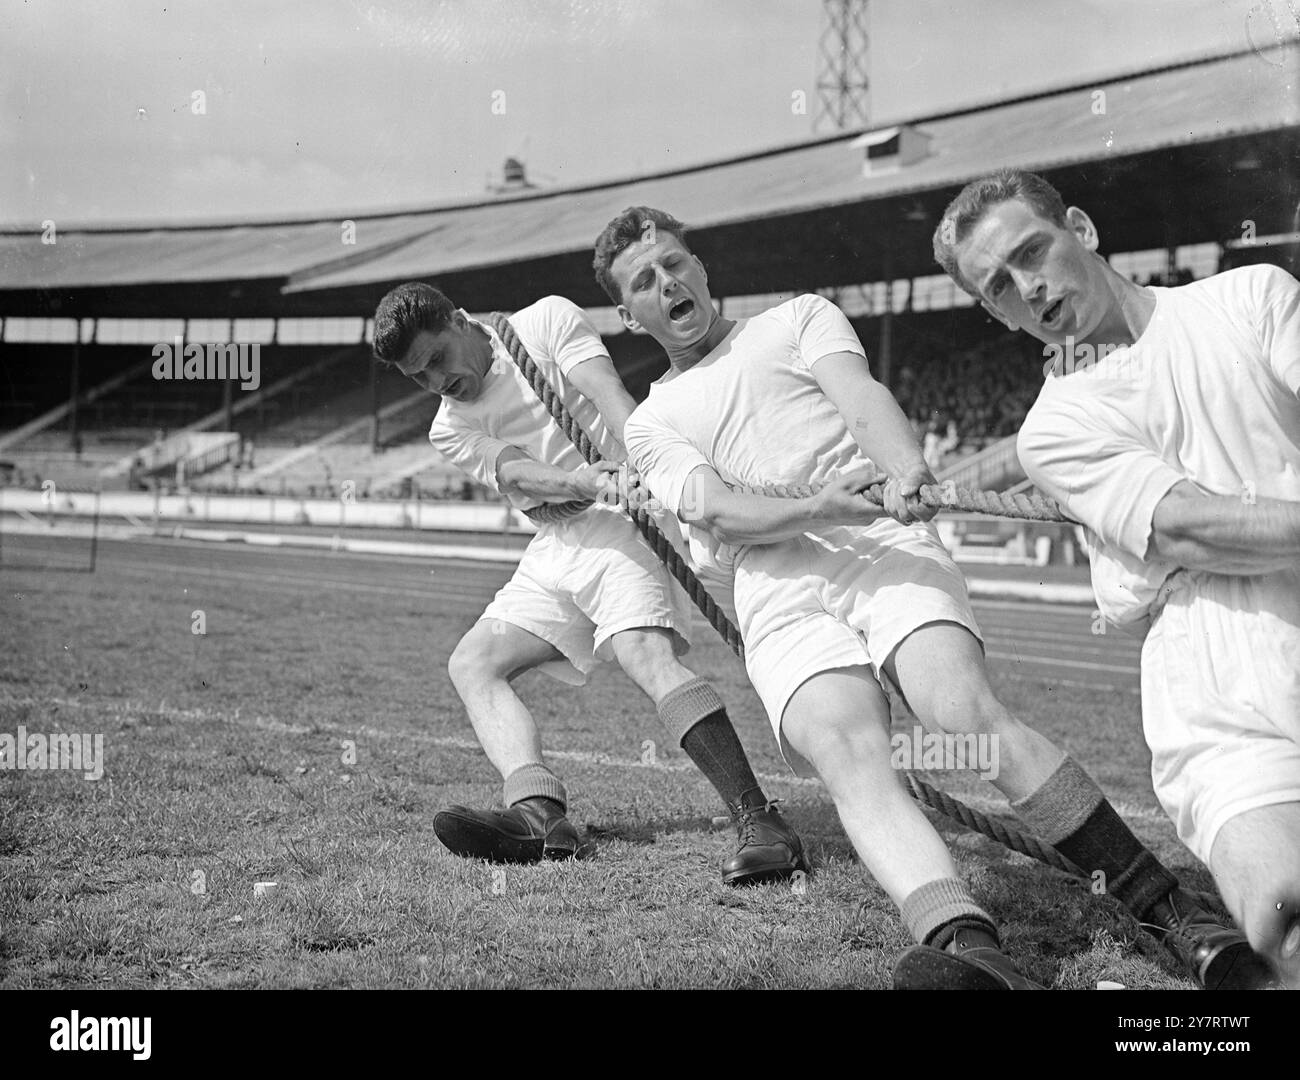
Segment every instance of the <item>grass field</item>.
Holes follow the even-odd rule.
[[[910,943],[891,903],[858,866],[824,790],[785,769],[742,667],[708,630],[698,630],[692,665],[719,685],[757,770],[804,836],[814,867],[801,892],[785,884],[735,891],[721,885],[718,864],[732,849],[732,833],[711,824],[724,808],[681,751],[668,748],[651,706],[612,665],[580,691],[531,674],[518,684],[542,726],[553,766],[569,784],[572,817],[585,831],[590,856],[574,863],[502,868],[450,856],[432,835],[432,814],[445,803],[499,801],[499,780],[478,749],[444,669],[448,653],[491,593],[465,585],[454,565],[431,571],[446,587],[438,600],[409,583],[431,580],[430,568],[371,560],[364,587],[350,563],[322,553],[302,557],[294,573],[271,572],[249,554],[246,574],[191,555],[188,567],[164,544],[102,549],[96,574],[12,567],[23,548],[6,537],[0,576],[0,732],[103,734],[105,773],[98,783],[61,771],[0,770],[0,988],[244,987],[887,988],[894,958]],[[1137,989],[1193,987],[1127,914],[1067,877],[949,825],[941,825],[977,898],[1002,921],[1008,950],[1031,976],[1055,988],[1092,988],[1103,978]],[[1211,888],[1209,877],[1178,842],[1151,794],[1136,697],[1018,677],[994,665],[995,686],[1010,706],[1074,753],[1094,774],[1141,837],[1194,888]],[[949,773],[931,779],[980,808],[998,809],[1001,796],[973,776]],[[655,742],[655,765],[644,764],[646,739]],[[277,882],[276,889],[255,897],[256,882]]]

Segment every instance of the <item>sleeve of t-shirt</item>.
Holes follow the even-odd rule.
[[[866,357],[866,353],[849,321],[842,311],[826,298],[813,294],[804,294],[790,302],[790,311],[797,348],[793,362],[796,369],[808,371],[820,359],[836,353],[849,352]]]
[[[449,461],[473,479],[495,491],[500,491],[496,475],[498,460],[501,454],[510,444],[464,423],[446,408],[445,402],[432,423],[429,434],[430,443]]]
[[[1040,398],[1023,425],[1017,441],[1017,451],[1028,478],[1045,493],[1056,500],[1066,515],[1093,530],[1100,540],[1140,560],[1145,559],[1151,535],[1156,504],[1184,477],[1130,433],[1110,430],[1090,420],[1085,403],[1075,408],[1045,407]]]
[[[573,367],[584,361],[600,357],[609,358],[609,354],[591,320],[583,310],[571,301],[559,296],[548,296],[533,305],[518,317],[511,319],[521,336],[536,339],[544,344],[545,354],[566,377]]]
[[[687,502],[687,479],[696,468],[711,465],[706,457],[686,439],[659,419],[644,403],[633,411],[625,427],[625,441],[629,462],[640,475],[642,482],[660,503],[680,517]]]
[[[1292,392],[1300,397],[1300,283],[1282,268],[1269,266],[1261,273],[1262,285],[1257,327],[1264,353],[1273,371]]]

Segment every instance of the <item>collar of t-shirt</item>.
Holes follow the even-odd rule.
[[[1121,357],[1131,350],[1135,350],[1140,343],[1152,336],[1158,320],[1163,320],[1163,312],[1167,304],[1165,294],[1171,291],[1168,287],[1147,286],[1155,295],[1155,306],[1143,332],[1131,345],[1114,347],[1101,357],[1097,356],[1097,346],[1087,345],[1074,345],[1071,339],[1067,338],[1067,346],[1062,346],[1054,358],[1045,363],[1043,371],[1044,378],[1057,377],[1089,370],[1109,357]]]
[[[749,322],[748,318],[735,320],[732,328],[720,342],[694,365],[690,368],[682,370],[671,364],[666,372],[651,385],[656,386],[666,384],[688,373],[696,367],[706,362],[723,348],[727,343],[731,341],[741,328]]]

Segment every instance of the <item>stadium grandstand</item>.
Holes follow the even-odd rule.
[[[661,205],[686,221],[725,315],[742,318],[803,290],[830,296],[850,316],[875,366],[914,421],[941,475],[971,486],[1002,489],[1022,483],[1013,438],[1041,379],[1041,353],[1028,335],[994,334],[988,318],[933,265],[930,238],[942,209],[966,181],[1004,165],[1037,170],[1095,218],[1113,266],[1143,282],[1173,283],[1263,259],[1300,270],[1300,44],[1293,42],[1265,61],[1250,51],[1192,59],[1165,67],[817,139],[725,161],[591,186],[510,191],[485,201],[325,219],[79,227],[54,220],[0,233],[0,484],[39,489],[49,478],[69,489],[148,490],[336,498],[346,482],[358,498],[486,499],[433,452],[424,437],[439,402],[369,359],[370,316],[383,293],[403,280],[428,280],[472,311],[511,310],[555,292],[588,307],[634,397],[640,398],[667,363],[651,339],[625,332],[592,278],[591,245],[604,223],[630,204]],[[196,380],[155,378],[156,352],[196,344],[219,357],[258,359],[257,377]]]

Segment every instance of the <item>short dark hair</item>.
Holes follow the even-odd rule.
[[[1021,170],[1004,169],[967,184],[945,210],[933,237],[934,256],[946,273],[967,292],[978,297],[978,293],[962,276],[957,266],[956,248],[982,218],[989,208],[1003,202],[1018,199],[1026,204],[1040,216],[1063,228],[1067,226],[1065,203],[1057,190],[1039,175]]]
[[[374,358],[382,363],[395,365],[405,356],[417,334],[422,330],[438,333],[447,328],[457,308],[440,290],[421,282],[408,282],[393,288],[382,298],[375,312],[372,350]]]
[[[641,240],[650,224],[657,230],[671,234],[686,248],[686,226],[666,212],[645,206],[634,206],[626,209],[609,223],[596,240],[593,264],[597,281],[616,306],[623,302],[621,292],[610,271],[613,261],[630,245]]]

